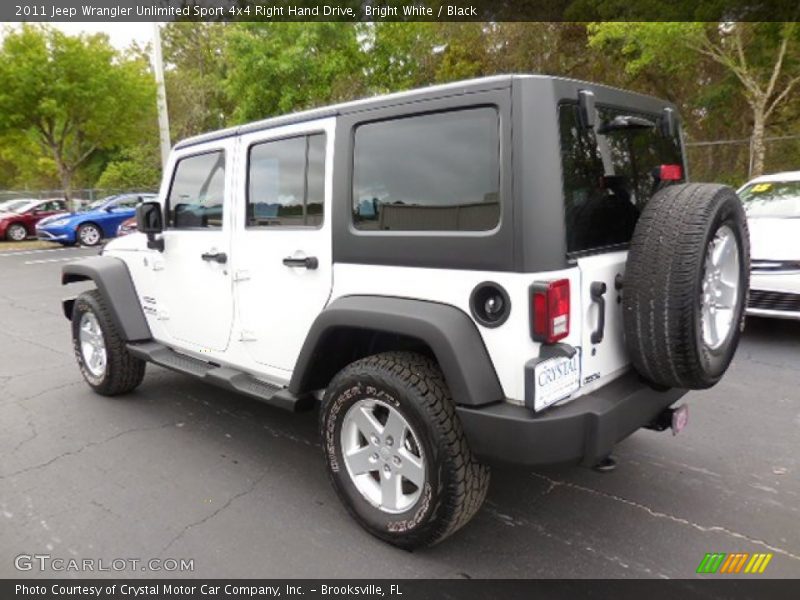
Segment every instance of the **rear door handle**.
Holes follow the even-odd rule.
[[[592,344],[599,344],[604,339],[605,319],[605,301],[604,296],[607,290],[605,282],[599,281],[591,282],[590,289],[590,294],[592,301],[598,304],[598,320],[597,329],[591,335],[590,340]]]
[[[204,261],[212,262],[216,262],[220,264],[224,264],[227,263],[227,254],[223,252],[210,253],[208,252],[202,254],[201,257]]]
[[[314,270],[318,268],[318,259],[315,257],[307,257],[301,258],[287,257],[282,260],[284,265],[291,267],[301,267]]]

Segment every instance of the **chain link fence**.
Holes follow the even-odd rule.
[[[737,187],[752,177],[753,161],[752,143],[750,137],[745,139],[698,142],[689,142],[685,143],[690,179],[694,181],[719,182],[730,184]],[[768,137],[765,140],[765,157],[764,174],[788,171],[800,170],[800,135]]]
[[[71,210],[77,210],[86,206],[97,200],[110,196],[126,193],[155,193],[159,190],[150,188],[138,188],[134,189],[126,188],[84,188],[71,190],[71,200],[68,208]],[[38,190],[0,190],[0,202],[7,200],[18,199],[64,199],[66,196],[63,189],[42,189]]]

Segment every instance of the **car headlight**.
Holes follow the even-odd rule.
[[[70,220],[68,219],[60,219],[50,222],[46,223],[45,226],[50,227],[59,227],[64,226],[68,224]]]

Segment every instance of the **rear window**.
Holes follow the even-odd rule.
[[[455,111],[420,115],[360,125],[356,130],[354,148],[353,217],[356,228],[363,230],[402,231],[484,231],[494,229],[500,220],[499,186],[500,182],[499,127],[498,110],[493,107],[479,107]]]
[[[664,183],[657,176],[660,165],[683,165],[679,138],[663,136],[656,125],[658,116],[605,107],[598,107],[598,125],[594,130],[581,127],[577,104],[562,104],[559,109],[559,120],[568,254],[574,254],[625,246],[630,241],[638,217],[649,199]],[[611,129],[606,133],[598,133],[604,124],[620,116],[631,116],[646,119],[653,123],[653,127]]]

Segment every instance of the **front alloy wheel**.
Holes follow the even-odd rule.
[[[145,362],[131,355],[126,346],[125,339],[112,316],[110,307],[97,289],[80,294],[72,306],[72,336],[74,352],[82,375],[91,388],[102,395],[113,396],[132,391],[142,382],[145,371]]]
[[[79,333],[80,348],[84,364],[91,374],[101,380],[105,372],[107,360],[106,348],[103,334],[96,316],[91,312],[84,312],[80,318]]]
[[[27,231],[23,225],[16,223],[10,226],[7,231],[7,236],[9,240],[17,242],[24,241],[27,237]]]
[[[78,231],[78,237],[81,243],[85,246],[93,246],[98,245],[102,238],[102,234],[100,230],[96,225],[90,224],[85,224],[80,227]]]

